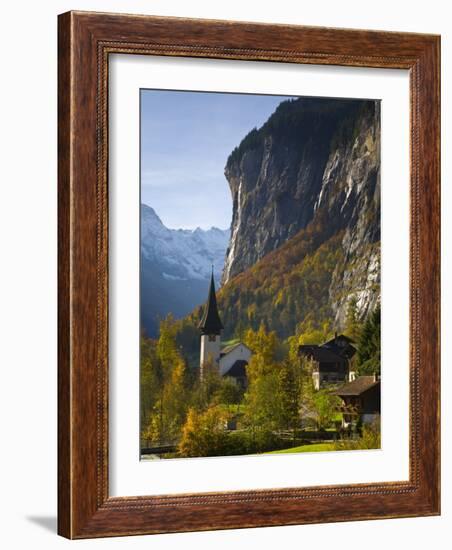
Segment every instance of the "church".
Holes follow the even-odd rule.
[[[246,388],[247,384],[246,367],[252,354],[251,350],[247,346],[241,342],[236,343],[222,348],[221,343],[221,332],[224,328],[219,315],[216,297],[214,278],[212,273],[207,300],[200,323],[198,327],[201,333],[200,354],[200,376],[202,380],[205,373],[205,369],[212,365],[216,367],[221,376],[228,376],[234,378],[241,387]]]

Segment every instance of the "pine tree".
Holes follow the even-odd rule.
[[[358,373],[361,375],[380,374],[381,366],[381,315],[380,306],[378,305],[373,312],[369,315],[364,324],[359,341],[358,350]]]
[[[358,317],[357,304],[357,300],[355,296],[352,296],[349,301],[347,307],[345,326],[345,334],[350,337],[353,341],[358,342],[360,338],[362,327]]]
[[[278,390],[281,410],[281,422],[284,428],[292,430],[294,440],[296,435],[296,430],[298,426],[299,420],[300,396],[301,398],[300,386],[298,372],[295,372],[293,367],[289,361],[283,362],[283,364],[279,372],[279,386]]]

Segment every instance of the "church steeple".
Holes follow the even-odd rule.
[[[221,321],[218,311],[215,289],[213,270],[212,271],[210,285],[207,302],[205,306],[202,318],[198,326],[202,334],[211,335],[219,335],[221,330],[224,328]]]

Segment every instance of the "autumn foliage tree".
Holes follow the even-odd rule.
[[[292,431],[293,437],[295,440],[297,428],[300,426],[300,410],[302,394],[302,378],[299,361],[295,364],[287,359],[280,367],[278,381],[278,389],[280,405],[281,424],[287,429]]]
[[[161,444],[170,442],[178,438],[182,425],[185,420],[187,406],[186,391],[186,367],[185,362],[177,347],[176,340],[176,330],[173,320],[170,316],[160,323],[160,337],[156,343],[149,341],[142,345],[141,375],[143,382],[141,389],[142,397],[142,402],[146,404],[142,413],[142,437],[154,443]]]
[[[177,456],[212,456],[263,452],[287,446],[290,437],[294,444],[305,426],[312,427],[313,421],[318,429],[331,428],[338,409],[339,401],[331,391],[314,389],[312,377],[313,364],[311,359],[299,355],[299,344],[324,342],[331,336],[331,325],[327,320],[317,325],[308,319],[299,323],[297,332],[283,341],[263,322],[256,328],[241,329],[242,341],[253,351],[246,369],[248,387],[242,388],[235,379],[219,375],[218,365],[213,361],[206,365],[201,379],[199,375],[199,360],[195,370],[190,368],[180,343],[181,325],[189,341],[191,337],[187,322],[176,321],[170,316],[161,322],[159,338],[154,340],[143,337],[141,341],[141,408],[140,413],[142,438],[154,446],[171,445],[177,447]],[[379,366],[379,308],[366,321],[360,331],[358,353],[362,374]],[[358,327],[355,304],[351,301],[348,318],[350,333]],[[229,429],[231,422],[240,428],[235,431]]]
[[[178,447],[180,455],[184,457],[217,456],[225,452],[227,444],[227,434],[225,429],[225,425],[229,416],[228,412],[219,406],[213,406],[202,412],[200,412],[193,408],[189,409],[185,425],[183,426],[181,439]]]

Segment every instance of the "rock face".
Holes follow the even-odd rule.
[[[216,280],[220,281],[222,273],[225,253],[229,239],[230,231],[213,227],[207,231],[199,228],[194,230],[178,229],[169,229],[162,222],[152,207],[142,204],[141,209],[141,322],[149,337],[157,335],[159,319],[163,319],[170,312],[176,317],[183,317],[204,301],[207,295],[212,266]]]
[[[233,216],[230,240],[223,273],[223,283],[227,283],[289,240],[322,215],[328,222],[321,225],[320,242],[325,242],[334,235],[341,234],[342,259],[336,266],[328,289],[331,311],[338,328],[343,325],[347,304],[352,295],[357,298],[358,313],[363,318],[379,299],[380,287],[380,105],[377,101],[301,98],[282,103],[261,129],[252,131],[230,155],[225,168],[225,175],[229,183],[233,199]]]

